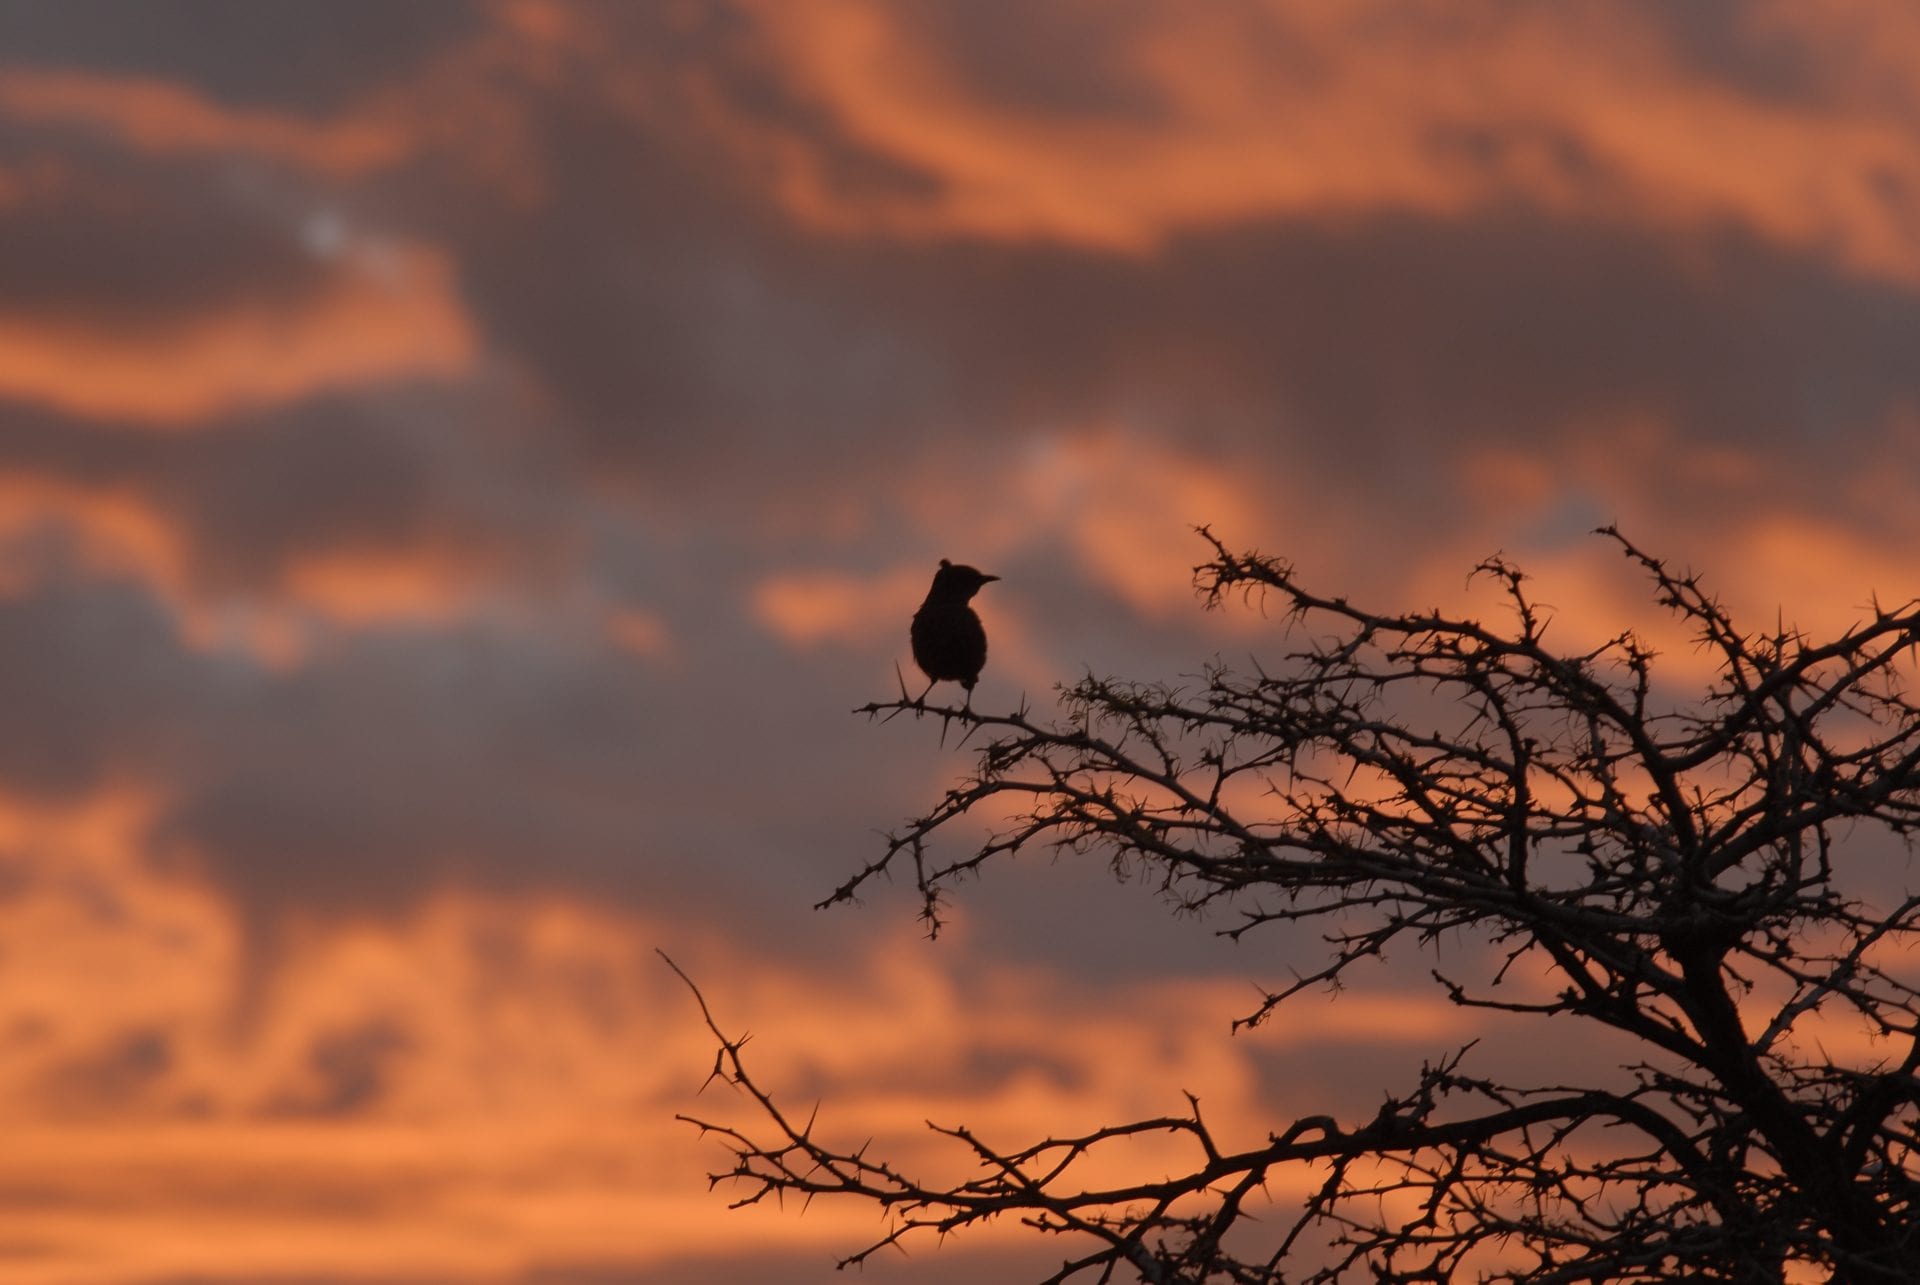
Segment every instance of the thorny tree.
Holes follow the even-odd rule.
[[[879,875],[910,874],[936,928],[943,894],[959,876],[1041,844],[1150,868],[1181,906],[1224,909],[1234,938],[1297,922],[1320,925],[1321,967],[1270,993],[1246,1024],[1401,941],[1480,940],[1485,966],[1431,975],[1456,1005],[1515,1013],[1557,1039],[1578,1021],[1630,1036],[1645,1056],[1580,1084],[1515,1086],[1469,1073],[1460,1054],[1426,1066],[1371,1119],[1308,1115],[1238,1152],[1220,1147],[1198,1109],[1014,1147],[944,1128],[980,1165],[971,1181],[927,1187],[888,1160],[833,1145],[763,1090],[719,1027],[716,1075],[748,1094],[763,1122],[754,1130],[694,1121],[729,1145],[743,1204],[776,1194],[855,1197],[888,1211],[885,1236],[842,1266],[903,1240],[1011,1216],[1064,1238],[1071,1250],[1053,1280],[1238,1281],[1656,1281],[1920,1280],[1915,1119],[1920,1101],[1920,1002],[1909,961],[1920,903],[1880,857],[1878,905],[1860,895],[1852,835],[1920,826],[1920,710],[1899,684],[1920,636],[1920,602],[1871,616],[1828,642],[1787,629],[1746,634],[1701,586],[1606,529],[1712,661],[1716,677],[1690,699],[1663,698],[1650,648],[1630,632],[1578,655],[1548,645],[1548,617],[1505,561],[1482,564],[1504,601],[1499,625],[1437,613],[1381,614],[1305,589],[1286,562],[1214,548],[1196,577],[1211,606],[1245,594],[1274,607],[1286,654],[1246,675],[1217,666],[1185,688],[1089,679],[1065,692],[1058,721],[937,708],[982,738],[977,770],[822,904],[851,900]],[[1192,1170],[1116,1188],[1077,1183],[1082,1160],[1144,1133],[1186,1138]],[[946,857],[934,841],[988,801],[1020,819]],[[1300,1209],[1280,1210],[1266,1180],[1302,1165],[1326,1176]],[[1872,1035],[1872,1056],[1830,1058],[1812,1026],[1840,1021]],[[904,698],[863,712],[919,710]]]

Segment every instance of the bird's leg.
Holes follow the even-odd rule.
[[[903,674],[897,661],[895,665],[897,682],[899,691],[899,703],[881,722],[888,722],[905,708],[911,707],[923,709],[926,696],[933,685],[932,680],[918,697],[909,699]]]
[[[964,683],[965,697],[963,704],[963,713],[971,713],[971,699],[974,688],[972,683]],[[940,744],[943,749],[946,732],[951,721],[955,715],[943,714],[943,720]]]
[[[983,726],[981,722],[974,720],[967,720],[961,740],[956,743],[956,748],[964,747],[973,734]],[[971,714],[971,708],[972,686],[966,689],[966,697],[963,707],[963,714]],[[944,734],[941,744],[944,748]]]

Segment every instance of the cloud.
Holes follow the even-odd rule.
[[[822,1098],[831,1125],[922,1159],[928,1109],[1012,1136],[1109,1112],[1178,1110],[1185,1086],[1253,1137],[1302,1103],[1352,1093],[1469,1035],[1407,991],[1423,959],[1240,1042],[1220,1032],[1253,1002],[1247,976],[1300,963],[1314,944],[1274,937],[1255,960],[1072,856],[1009,863],[964,897],[940,947],[913,939],[911,889],[880,890],[862,917],[808,910],[899,818],[935,801],[969,760],[912,719],[871,727],[846,710],[890,693],[909,617],[941,555],[1004,575],[982,601],[994,652],[975,704],[1007,710],[1086,670],[1164,679],[1270,652],[1277,624],[1250,607],[1203,616],[1191,592],[1192,522],[1298,562],[1315,585],[1390,609],[1460,601],[1466,570],[1499,548],[1533,572],[1567,646],[1649,613],[1634,571],[1585,530],[1606,520],[1703,573],[1752,621],[1844,622],[1871,589],[1902,596],[1920,390],[1915,368],[1911,18],[1795,4],[1655,11],[1219,5],[1192,11],[1125,2],[1098,6],[350,6],[325,18],[244,4],[205,24],[82,4],[0,14],[0,393],[0,708],[0,976],[0,1111],[17,1111],[0,1171],[0,1240],[42,1247],[9,1271],[147,1279],[719,1279],[715,1244],[739,1279],[798,1279],[873,1228],[866,1210],[723,1217],[700,1181],[715,1156],[666,1122],[711,1062],[683,1000],[645,950],[668,940],[787,1091]],[[1594,1054],[1487,1035],[1501,1065]],[[1684,638],[1660,639],[1677,673],[1701,663]]]
[[[721,98],[722,139],[769,175],[774,195],[792,215],[839,233],[1058,241],[1126,253],[1151,252],[1179,233],[1274,217],[1395,212],[1455,220],[1520,202],[1567,217],[1625,218],[1702,232],[1729,221],[1796,251],[1830,255],[1856,273],[1920,281],[1920,251],[1898,193],[1920,187],[1920,149],[1879,104],[1828,80],[1829,95],[1791,111],[1741,85],[1700,75],[1656,19],[1585,6],[1467,17],[1440,6],[1344,6],[1329,11],[1249,2],[1178,14],[1146,5],[1104,10],[1066,41],[1055,23],[1034,24],[1072,84],[1099,88],[1039,104],[1026,90],[1043,79],[1012,58],[968,61],[969,42],[953,34],[993,20],[932,5],[910,12],[852,0],[828,7],[754,6],[789,92],[813,105],[849,143],[927,180],[906,191],[843,183],[813,133]],[[1848,22],[1824,17],[1794,24],[1811,60],[1834,66],[1849,52]]]
[[[788,643],[805,648],[833,641],[869,642],[899,633],[924,594],[923,582],[931,575],[925,568],[901,567],[871,579],[830,572],[787,572],[770,577],[753,587],[752,608],[759,621]]]
[[[106,133],[128,146],[150,153],[257,154],[342,176],[394,165],[412,150],[411,140],[390,127],[363,119],[323,125],[276,112],[237,110],[216,104],[191,88],[170,81],[61,72],[14,70],[0,73],[0,114],[28,125],[76,125]]]
[[[608,638],[618,646],[643,659],[657,659],[670,656],[675,648],[672,631],[659,614],[640,607],[624,607],[610,611],[604,624]]]
[[[436,53],[471,37],[488,17],[485,8],[458,0],[423,0],[399,8],[370,0],[342,0],[320,16],[293,4],[260,5],[248,0],[201,0],[189,21],[179,5],[154,3],[130,12],[108,0],[75,0],[54,10],[10,8],[0,14],[0,65],[21,71],[154,80],[194,86],[213,104],[265,107],[290,115],[322,114],[361,97],[430,61]]]
[[[748,1122],[732,1094],[694,1096],[713,1052],[687,995],[651,953],[662,942],[699,976],[730,1030],[752,1028],[755,1072],[791,1094],[816,1085],[831,1098],[821,1125],[831,1137],[874,1137],[907,1165],[935,1172],[958,1163],[922,1125],[928,1114],[1011,1141],[1110,1118],[1178,1109],[1183,1088],[1199,1093],[1223,1139],[1254,1129],[1271,1105],[1258,1059],[1299,1037],[1281,1027],[1233,1040],[1227,1020],[1250,999],[1239,983],[1069,981],[1021,966],[933,952],[905,923],[862,944],[852,987],[840,966],[777,967],[715,925],[551,895],[512,898],[443,891],[404,915],[340,920],[314,914],[289,924],[269,961],[249,953],[241,921],[217,888],[145,860],[159,801],[136,791],[106,790],[55,806],[0,798],[0,869],[6,876],[0,1020],[13,1035],[0,1050],[0,1108],[13,1141],[0,1165],[0,1235],[33,1230],[11,1264],[23,1281],[56,1281],[79,1256],[116,1281],[257,1280],[284,1272],[335,1280],[388,1279],[395,1271],[454,1281],[509,1281],[572,1262],[648,1265],[746,1252],[853,1249],[874,1233],[868,1211],[827,1205],[805,1220],[732,1213],[698,1178],[719,1156],[671,1114],[687,1110]],[[1448,1008],[1362,992],[1330,1009],[1318,1042],[1408,1049],[1457,1034]],[[1125,1168],[1085,1166],[1089,1183],[1182,1157],[1134,1154]],[[965,1249],[1010,1245],[1018,1231],[968,1236]],[[1275,1175],[1282,1197],[1317,1180]]]
[[[292,400],[327,390],[405,378],[449,378],[465,373],[473,359],[473,336],[446,259],[425,248],[393,246],[375,251],[317,294],[296,304],[240,303],[207,315],[178,318],[167,328],[128,335],[91,324],[50,324],[43,318],[0,314],[0,395],[42,404],[78,418],[183,430],[237,410]]]
[[[84,487],[61,479],[0,473],[0,495],[9,498],[8,518],[0,527],[0,584],[27,601],[50,582],[72,573],[142,585],[171,613],[177,640],[204,654],[247,656],[274,669],[301,665],[313,650],[357,631],[444,625],[485,611],[497,595],[493,577],[499,566],[476,549],[436,543],[433,535],[400,543],[293,552],[268,568],[265,576],[243,586],[210,573],[194,532],[181,527],[164,504],[127,486]]]
[[[1249,466],[1231,470],[1226,459],[1168,446],[1133,432],[1098,431],[1042,437],[1030,444],[1009,489],[1020,496],[1042,530],[1056,524],[1084,574],[1142,615],[1160,619],[1193,613],[1197,600],[1191,579],[1206,547],[1192,528],[1210,524],[1248,544],[1263,544],[1277,532],[1270,513],[1286,506],[1280,482]]]

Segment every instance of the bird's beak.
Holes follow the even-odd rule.
[[[983,574],[981,578],[983,583],[1001,579],[1001,577],[994,575]]]

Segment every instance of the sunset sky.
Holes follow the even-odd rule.
[[[993,647],[974,705],[1008,711],[1088,672],[1169,679],[1270,648],[1277,623],[1254,610],[1203,613],[1191,587],[1196,525],[1296,563],[1310,584],[1390,608],[1470,601],[1467,570],[1499,550],[1531,570],[1567,645],[1659,619],[1599,524],[1701,573],[1738,614],[1825,629],[1920,587],[1920,7],[1894,0],[1608,3],[734,0],[682,4],[0,1],[0,1157],[0,1278],[23,1285],[547,1285],[836,1280],[832,1260],[880,1234],[870,1208],[728,1211],[703,1176],[728,1157],[672,1116],[751,1117],[708,1073],[713,1049],[659,947],[693,974],[760,1074],[843,1141],[950,1168],[921,1123],[965,1124],[1002,1142],[1181,1108],[1188,1089],[1238,1138],[1320,1109],[1362,1113],[1473,1033],[1399,958],[1248,1036],[1228,1032],[1312,942],[1225,942],[1091,857],[1027,858],[969,886],[931,942],[904,887],[828,912],[810,908],[970,764],[927,720],[871,724],[848,711],[894,693],[909,618],[941,556],[1001,575],[978,600]],[[1007,1226],[874,1262],[875,1282],[989,1281],[1065,1253]],[[1545,1057],[1521,1036],[1487,1030],[1487,1057]],[[1683,684],[1705,663],[1675,637],[1664,672]]]

